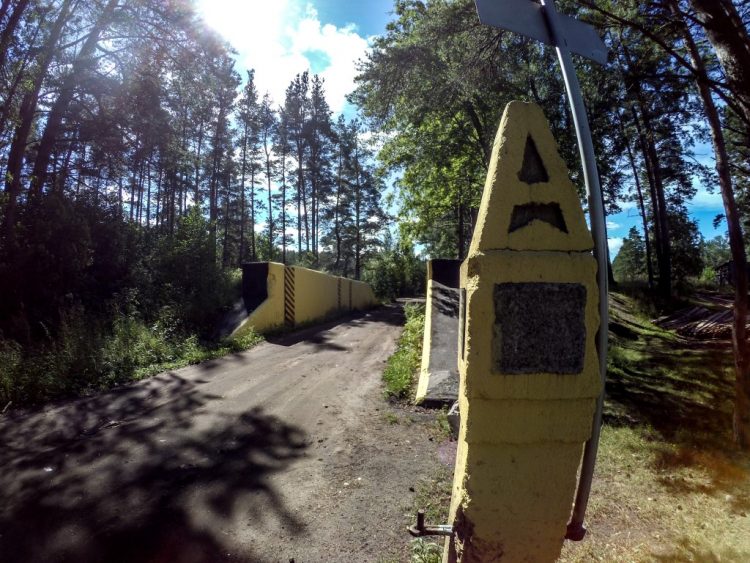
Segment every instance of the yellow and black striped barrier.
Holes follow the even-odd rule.
[[[243,264],[243,296],[248,309],[248,316],[234,332],[232,336],[238,336],[251,327],[260,333],[282,328],[293,328],[300,325],[327,319],[339,314],[355,310],[363,310],[373,307],[378,303],[369,284],[297,266],[285,266],[279,263],[269,262]]]
[[[295,271],[294,267],[286,266],[284,269],[284,325],[287,327],[293,327],[295,323]]]

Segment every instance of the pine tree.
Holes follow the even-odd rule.
[[[618,281],[626,281],[630,282],[643,279],[646,274],[646,257],[644,241],[639,232],[635,227],[631,227],[627,236],[623,239],[623,243],[613,263],[613,269],[615,277]]]
[[[296,165],[296,178],[295,195],[297,210],[297,236],[298,258],[302,255],[303,247],[302,224],[304,219],[305,229],[305,234],[304,238],[306,250],[310,250],[309,229],[305,183],[304,163],[307,151],[306,128],[309,117],[309,74],[305,72],[296,76],[287,88],[284,107],[286,137],[289,144],[289,152]]]
[[[272,183],[276,174],[277,163],[273,153],[274,144],[278,127],[277,116],[272,106],[270,95],[265,93],[258,112],[259,138],[263,153],[263,171],[266,181],[267,204],[266,208],[267,228],[268,260],[273,260],[275,255],[274,209],[272,191]]]
[[[256,176],[260,169],[259,152],[260,134],[258,94],[255,84],[254,70],[250,70],[247,75],[247,79],[238,104],[237,118],[239,135],[238,140],[240,161],[239,165],[241,209],[240,214],[240,262],[244,261],[246,256],[245,238],[247,215],[247,208],[249,203],[250,237],[250,261],[256,261],[256,248],[255,229],[256,217],[255,200]],[[249,178],[249,198],[247,191],[246,183]]]

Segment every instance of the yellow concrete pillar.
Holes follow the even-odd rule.
[[[495,141],[471,248],[461,270],[461,286],[465,293],[458,364],[461,376],[459,396],[461,423],[450,516],[455,532],[445,551],[447,562],[553,561],[559,556],[575,494],[577,472],[584,443],[590,435],[596,398],[601,390],[595,339],[599,326],[596,263],[591,253],[593,245],[576,192],[540,107],[513,101],[505,110]]]

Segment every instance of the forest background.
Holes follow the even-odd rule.
[[[144,369],[183,359],[197,361],[218,348],[216,324],[236,297],[237,267],[246,260],[276,260],[369,280],[383,297],[415,292],[423,284],[423,256],[463,258],[469,244],[495,130],[505,104],[512,99],[535,101],[544,109],[576,185],[583,190],[572,125],[554,52],[524,38],[481,25],[470,0],[395,0],[384,32],[368,39],[347,104],[334,74],[301,69],[287,77],[283,93],[260,91],[261,72],[273,73],[274,50],[256,55],[259,68],[238,70],[238,52],[206,23],[205,7],[183,0],[1,0],[0,13],[0,168],[5,172],[0,217],[0,400],[26,403],[109,385],[144,374]],[[577,61],[589,113],[608,215],[630,210],[638,216],[611,268],[620,280],[638,281],[664,299],[697,283],[715,283],[714,267],[732,257],[742,265],[750,210],[747,160],[750,107],[743,53],[748,51],[748,3],[741,0],[559,1],[559,10],[594,24],[612,52],[607,67]],[[705,239],[689,209],[698,190],[721,193],[724,211],[715,217],[715,228],[729,234]],[[744,325],[735,320],[739,410],[750,411]],[[737,282],[737,318],[747,315],[746,275]],[[739,417],[739,436],[750,437],[750,419]],[[337,112],[331,110],[326,79],[333,85]]]

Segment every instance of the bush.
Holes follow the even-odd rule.
[[[173,232],[158,228],[145,229],[125,221],[116,202],[103,195],[101,201],[51,194],[25,202],[19,209],[18,245],[8,248],[0,237],[0,346],[0,400],[17,404],[37,403],[64,396],[78,395],[249,347],[260,339],[254,332],[235,342],[216,342],[216,333],[220,318],[240,295],[241,277],[239,270],[223,270],[216,262],[216,244],[207,221],[195,207],[177,222]]]
[[[388,360],[383,374],[383,378],[386,386],[385,393],[387,398],[405,398],[413,386],[415,379],[415,375],[420,367],[425,318],[424,305],[418,304],[407,304],[405,308],[406,320],[405,327],[399,340],[397,350]]]
[[[407,244],[399,244],[394,250],[386,250],[376,256],[366,264],[363,275],[363,280],[369,283],[378,298],[385,300],[406,296],[424,295],[426,283],[426,269],[425,262],[414,255],[413,248]]]
[[[0,340],[0,401],[3,405],[12,400],[13,396],[14,383],[15,375],[22,360],[22,348],[17,342],[10,340]]]

